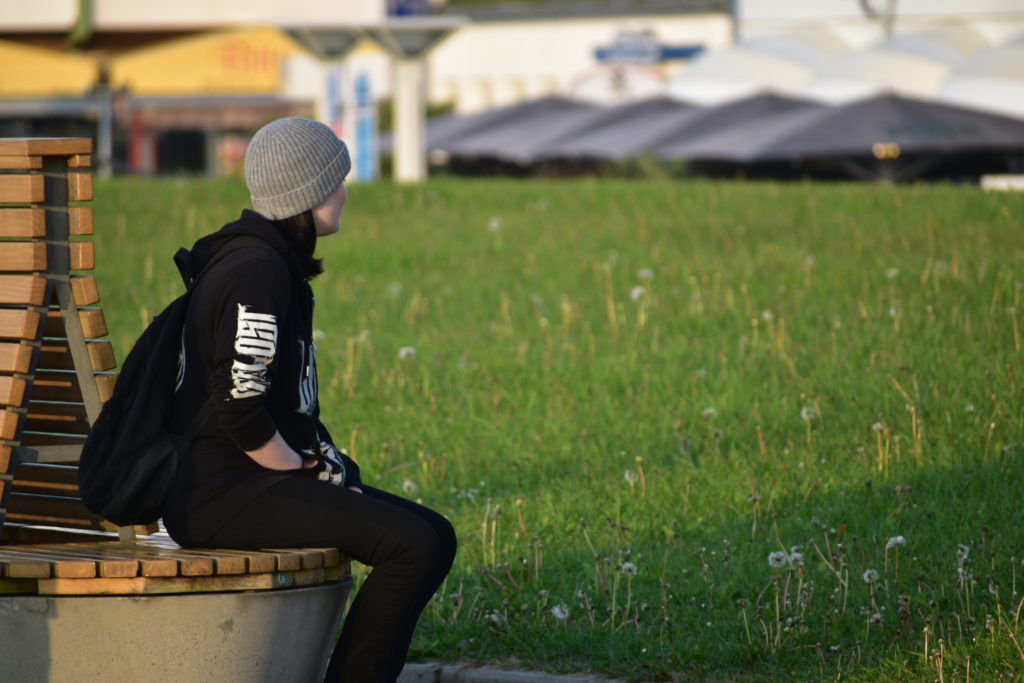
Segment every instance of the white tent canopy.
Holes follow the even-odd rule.
[[[986,45],[984,39],[968,26],[948,25],[926,31],[909,34],[898,34],[873,47],[843,55],[818,71],[802,90],[804,96],[834,104],[839,104],[884,92],[892,92],[914,97],[932,98],[952,72],[952,66]]]
[[[848,49],[847,45],[829,31],[814,29],[796,29],[778,35],[753,38],[733,47],[711,52],[697,59],[693,65],[670,82],[668,88],[669,95],[680,99],[706,105],[718,104],[768,90],[784,93],[796,93],[816,71],[835,57]]]
[[[1024,118],[1024,34],[1005,44],[981,50],[954,67],[952,74],[939,88],[936,95],[937,99],[954,104],[988,110],[997,113]]]

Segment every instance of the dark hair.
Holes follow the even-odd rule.
[[[300,214],[271,222],[280,230],[293,249],[297,252],[301,259],[306,279],[310,280],[323,272],[322,259],[314,258],[317,238],[315,220],[311,209]]]

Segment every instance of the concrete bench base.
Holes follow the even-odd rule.
[[[72,596],[0,595],[0,655],[4,680],[32,683],[131,681],[137,683],[176,681],[216,681],[220,683],[265,683],[321,681],[352,580],[346,580],[301,588],[266,591],[137,596]]]

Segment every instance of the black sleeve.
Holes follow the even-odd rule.
[[[263,248],[241,249],[231,256],[229,263],[210,271],[206,285],[218,292],[214,333],[214,370],[210,387],[220,425],[242,452],[254,450],[266,444],[278,429],[266,404],[267,394],[276,367],[274,363],[278,353],[278,328],[288,314],[290,278],[287,266],[278,256]]]

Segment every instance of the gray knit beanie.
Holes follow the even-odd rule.
[[[254,210],[269,219],[276,220],[300,214],[319,205],[338,188],[350,170],[351,163],[347,147],[327,125],[306,118],[290,117],[276,120],[264,126],[252,138],[245,155],[245,177]]]

